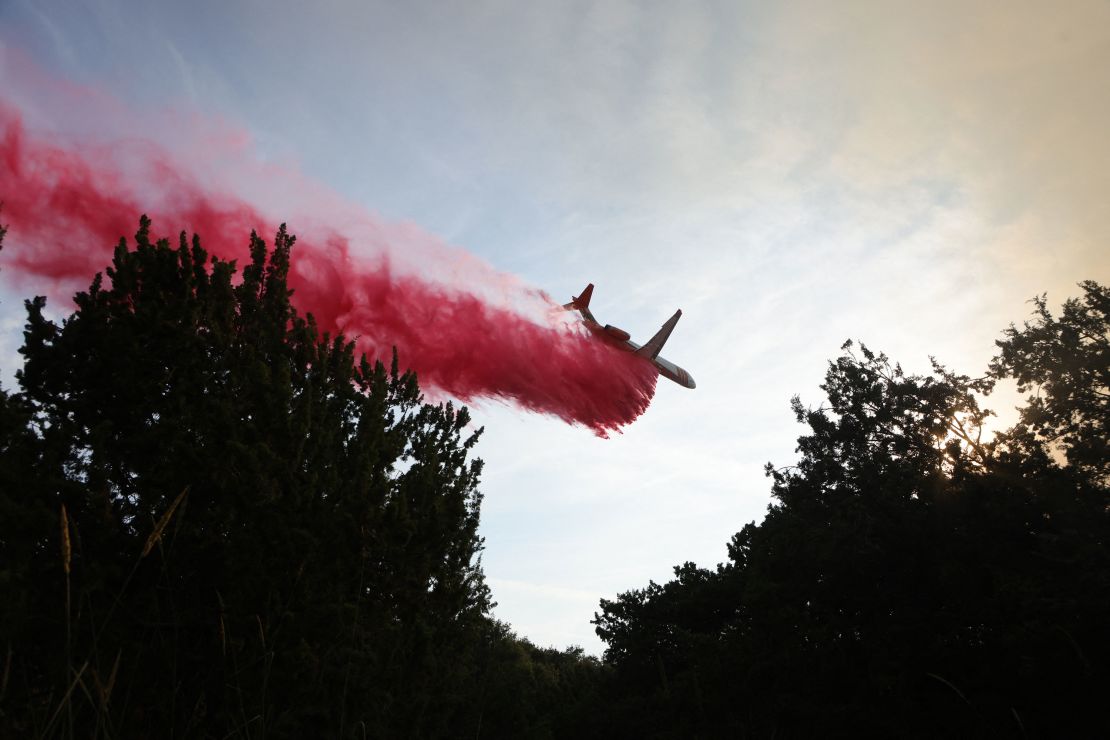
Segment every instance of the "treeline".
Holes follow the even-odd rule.
[[[731,540],[728,561],[709,570],[685,563],[672,580],[603,600],[594,621],[608,648],[603,659],[533,646],[490,617],[491,599],[481,568],[479,461],[466,409],[423,403],[414,375],[356,355],[352,341],[324,334],[292,307],[286,280],[294,238],[281,229],[270,247],[255,235],[245,267],[208,256],[198,239],[154,243],[145,218],[131,247],[122,240],[110,265],[60,324],[45,317],[43,299],[29,301],[18,390],[0,393],[0,737],[412,737],[1077,737],[1110,734],[1103,698],[1110,694],[1107,414],[1110,397],[1110,291],[1092,282],[1054,318],[1041,298],[1033,322],[1008,331],[986,377],[973,379],[937,367],[929,377],[908,376],[884,357],[850,345],[825,378],[828,401],[814,410],[795,400],[794,412],[807,429],[792,467],[769,468],[775,500],[762,524],[748,524]],[[1013,430],[988,441],[976,397],[1007,376],[1039,391]]]
[[[674,580],[604,600],[595,621],[613,671],[612,723],[638,737],[1110,738],[1110,509],[1107,429],[1110,418],[1110,290],[1089,281],[1056,319],[1040,297],[1033,322],[1007,330],[986,376],[972,380],[935,364],[929,376],[908,375],[882,355],[846,343],[845,354],[830,365],[822,388],[828,398],[815,409],[793,399],[795,418],[808,428],[798,441],[799,460],[787,468],[768,467],[774,501],[762,523],[746,525],[728,544],[728,561],[709,570],[687,563],[676,568]],[[1003,378],[1016,379],[1021,392],[1036,391],[1011,430],[992,439],[982,431],[988,416],[976,399]]]

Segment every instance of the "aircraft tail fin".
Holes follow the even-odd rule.
[[[586,310],[588,309],[594,287],[593,283],[589,283],[579,296],[573,297],[571,302],[564,305],[564,308],[571,310]]]
[[[656,358],[672,332],[682,314],[680,308],[661,328],[650,340],[636,351],[636,354],[651,360]]]

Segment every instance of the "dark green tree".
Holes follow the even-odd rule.
[[[356,356],[352,342],[323,335],[291,306],[286,280],[294,238],[281,228],[271,248],[252,234],[249,261],[237,280],[235,264],[208,256],[197,239],[154,243],[144,217],[132,250],[121,240],[105,279],[98,275],[61,324],[45,318],[43,298],[29,301],[19,392],[0,395],[0,644],[7,654],[0,697],[0,734],[27,736],[177,737],[450,736],[457,724],[474,720],[474,655],[488,626],[489,595],[479,564],[480,461],[469,459],[475,441],[465,409],[424,404],[413,374]]]
[[[1062,453],[1068,465],[1078,473],[1110,485],[1110,333],[1110,289],[1093,281],[1079,283],[1084,295],[1066,301],[1058,319],[1049,312],[1046,295],[1034,298],[1035,318],[1020,329],[1012,324],[998,343],[999,351],[990,368],[995,376],[1016,379],[1020,392],[1036,391],[1029,395],[1018,425],[1008,436],[1008,442],[1021,453],[1031,456],[1037,449]]]
[[[675,580],[603,600],[595,621],[615,674],[612,721],[643,737],[740,736],[796,737],[877,735],[894,737],[1101,736],[1110,731],[1100,697],[1110,692],[1110,648],[1105,625],[1110,609],[1109,520],[1105,479],[1097,474],[1106,457],[1088,430],[1096,427],[1107,355],[1085,350],[1082,360],[1067,354],[1078,345],[1060,341],[1040,360],[1025,354],[1027,376],[1046,384],[1058,377],[1033,368],[1050,360],[1069,371],[1067,391],[1045,394],[1061,420],[1049,436],[1028,421],[999,440],[987,441],[981,430],[989,415],[976,400],[1017,361],[1016,347],[1041,325],[1010,333],[992,377],[973,379],[935,365],[930,376],[909,376],[881,355],[845,344],[846,354],[830,365],[823,385],[828,401],[814,410],[793,399],[794,414],[808,429],[798,442],[799,462],[787,468],[768,467],[774,500],[763,523],[747,525],[729,544],[729,561],[711,570],[688,564],[675,569]],[[1062,320],[1103,338],[1110,323],[1071,308]],[[1070,464],[1058,464],[1041,441],[1062,445]],[[1056,324],[1054,337],[1070,337],[1069,330]],[[1085,283],[1090,297],[1105,294]]]
[[[492,621],[478,659],[479,689],[475,706],[478,711],[473,731],[459,732],[455,736],[491,738],[521,738],[536,739],[606,737],[598,731],[607,710],[601,690],[607,673],[598,659],[583,654],[581,648],[556,649],[539,647],[514,635],[507,625]]]

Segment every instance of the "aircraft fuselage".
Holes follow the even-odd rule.
[[[589,308],[589,302],[592,296],[593,285],[591,282],[580,296],[575,297],[564,308],[578,311],[587,327],[605,341],[635,354],[652,363],[661,375],[678,384],[691,389],[695,388],[696,384],[689,372],[659,355],[660,350],[669,337],[681,315],[681,310],[677,311],[645,345],[641,345],[631,340],[628,332],[611,325],[601,325],[593,315]]]

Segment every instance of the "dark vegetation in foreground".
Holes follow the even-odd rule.
[[[1089,281],[1057,318],[1040,299],[1032,322],[1008,329],[986,377],[973,379],[936,366],[929,376],[908,376],[882,356],[852,345],[827,371],[823,406],[792,405],[805,430],[795,466],[769,469],[775,500],[762,524],[746,525],[730,542],[728,561],[710,570],[682,564],[671,581],[603,600],[595,622],[608,647],[603,662],[573,650],[538,649],[490,617],[491,598],[480,567],[478,474],[466,409],[424,404],[413,375],[356,356],[349,341],[324,335],[291,307],[286,282],[292,238],[281,230],[270,250],[256,237],[239,281],[232,264],[208,258],[198,242],[151,243],[144,220],[131,250],[122,241],[104,281],[99,276],[61,325],[43,317],[43,299],[30,300],[18,391],[0,393],[0,737],[377,737],[1110,737],[1110,596],[1107,423],[1110,406],[1110,290]],[[988,442],[978,434],[987,414],[975,399],[1007,376],[1035,393],[1014,429]]]

